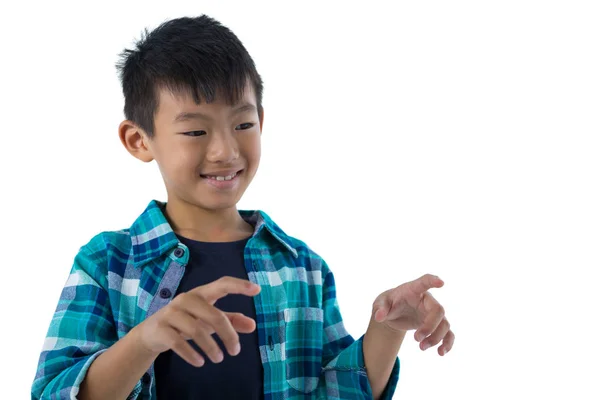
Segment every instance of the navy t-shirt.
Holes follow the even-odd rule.
[[[256,330],[249,334],[239,333],[241,352],[236,356],[229,355],[222,342],[216,334],[212,336],[223,351],[224,359],[221,363],[214,364],[193,341],[189,340],[190,345],[205,358],[205,364],[199,368],[190,365],[171,350],[160,354],[154,363],[157,395],[159,400],[172,399],[183,400],[190,399],[248,399],[253,400],[263,399],[263,370],[259,350]],[[186,268],[176,294],[188,291],[198,286],[212,282],[224,276],[230,276],[248,280],[248,276],[244,264],[244,249],[248,239],[234,242],[220,243],[199,242],[179,236],[179,240],[190,249],[190,260]],[[218,309],[228,312],[240,312],[256,321],[256,313],[252,297],[232,294],[219,299],[215,304]]]

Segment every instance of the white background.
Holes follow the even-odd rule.
[[[265,83],[262,165],[240,208],[262,208],[290,234],[304,240],[326,260],[335,273],[340,304],[347,328],[357,338],[366,328],[372,301],[378,293],[429,272],[439,275],[447,284],[433,293],[445,307],[456,336],[455,349],[443,358],[432,349],[422,353],[410,334],[401,349],[401,375],[396,398],[506,399],[599,398],[598,387],[591,382],[598,377],[598,281],[600,225],[600,14],[597,1],[518,1],[338,2],[261,2],[191,1],[98,3],[94,2],[3,2],[0,8],[1,128],[0,155],[2,232],[1,243],[2,288],[1,373],[2,398],[27,399],[47,327],[78,248],[100,231],[129,227],[151,199],[166,199],[156,164],[143,164],[129,155],[118,141],[117,127],[122,118],[122,95],[114,66],[119,52],[139,37],[142,30],[174,17],[207,13],[232,29],[249,50]]]

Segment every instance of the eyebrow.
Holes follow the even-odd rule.
[[[206,114],[198,112],[181,112],[175,117],[174,122],[179,122],[193,120],[197,119],[212,120],[212,117]],[[232,110],[232,114],[238,114],[246,112],[257,112],[257,107],[250,103],[245,103],[237,107]]]

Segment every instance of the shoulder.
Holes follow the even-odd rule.
[[[78,268],[83,270],[96,279],[98,282],[105,281],[109,270],[120,270],[124,268],[128,262],[131,251],[132,243],[131,237],[128,229],[113,231],[103,231],[95,235],[86,243],[80,247],[75,259],[75,263]]]
[[[90,257],[98,261],[105,260],[114,254],[127,256],[131,252],[132,242],[131,235],[129,229],[121,229],[123,230],[109,231],[102,231],[91,238],[87,243],[80,247],[80,251],[86,254]]]
[[[110,262],[111,266],[118,266],[122,264],[133,263],[140,265],[155,257],[161,255],[177,242],[176,237],[162,212],[161,208],[165,204],[152,199],[141,216],[140,214],[130,227],[117,230],[106,230],[97,234],[80,248],[80,252],[100,263]]]

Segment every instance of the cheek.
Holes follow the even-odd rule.
[[[256,146],[254,154],[254,159],[253,161],[257,164],[259,163],[261,156],[261,148],[260,143]]]
[[[195,149],[191,146],[183,146],[172,145],[162,147],[156,159],[159,164],[161,171],[165,174],[169,175],[170,179],[176,181],[195,174],[197,169],[201,151]]]
[[[250,138],[245,145],[245,149],[246,157],[249,163],[254,164],[254,168],[259,163],[261,156],[261,146],[260,135],[257,135]]]

